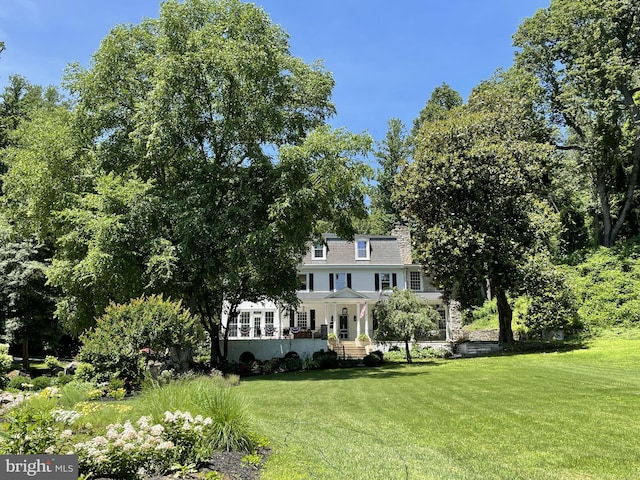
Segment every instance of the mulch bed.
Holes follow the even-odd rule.
[[[241,460],[247,454],[236,452],[214,452],[210,461],[200,467],[196,473],[189,474],[180,478],[188,480],[199,480],[204,478],[207,472],[215,471],[223,475],[224,480],[259,480],[260,476],[260,469],[271,451],[268,449],[261,449],[257,452],[262,458],[262,463],[257,467],[251,466]],[[152,476],[146,480],[176,480],[174,472],[163,476]],[[95,480],[114,480],[107,477],[103,477]]]

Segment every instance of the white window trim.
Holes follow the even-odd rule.
[[[326,245],[322,244],[322,257],[319,257],[315,256],[316,251],[316,247],[320,246],[320,244],[318,244],[312,246],[312,253],[311,251],[312,260],[326,260],[327,249]]]
[[[358,260],[370,260],[370,243],[369,239],[359,238],[361,239],[355,239],[354,245],[355,247],[355,259]],[[359,253],[358,244],[360,242],[365,242],[365,251],[366,255],[365,257],[361,257],[357,254]]]

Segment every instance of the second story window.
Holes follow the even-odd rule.
[[[361,240],[356,240],[355,244],[355,248],[356,260],[369,260],[369,241],[365,239],[359,239]]]
[[[298,274],[299,288],[297,289],[302,290],[307,290],[307,275],[305,274],[300,274],[299,276]]]
[[[326,259],[326,249],[324,245],[322,244],[317,244],[313,246],[312,258],[315,260],[321,260]]]

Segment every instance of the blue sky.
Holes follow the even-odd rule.
[[[386,134],[388,119],[399,117],[409,129],[434,88],[446,82],[466,99],[473,87],[493,74],[497,68],[508,68],[513,60],[512,36],[521,22],[539,9],[549,6],[548,0],[256,0],[272,19],[289,33],[292,53],[308,62],[321,59],[336,81],[333,98],[339,114],[330,123],[354,132],[367,131],[378,141]],[[143,17],[157,17],[160,0],[0,0],[0,40],[5,42],[7,49],[0,58],[0,86],[4,86],[9,75],[21,74],[34,84],[59,85],[66,64],[76,61],[87,67],[101,40],[113,26],[123,23],[138,23]]]

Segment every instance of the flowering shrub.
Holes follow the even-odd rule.
[[[177,456],[176,460],[180,463],[193,462],[199,463],[205,460],[211,453],[213,446],[211,442],[212,419],[209,417],[203,418],[200,414],[194,417],[188,412],[182,412],[178,410],[174,412],[165,412],[164,418],[162,424],[166,428],[165,432],[166,438],[173,442],[178,448],[176,452]]]
[[[97,476],[106,476],[127,479],[143,477],[149,472],[159,472],[166,471],[171,464],[174,456],[175,445],[163,437],[164,428],[160,425],[150,425],[148,417],[142,417],[136,422],[138,430],[128,421],[123,424],[113,424],[108,426],[105,435],[95,437],[85,442],[74,444],[74,451],[78,455],[80,472]]]
[[[145,478],[150,474],[157,474],[168,471],[172,464],[199,464],[209,457],[213,449],[214,425],[211,418],[199,415],[193,416],[189,412],[167,411],[159,424],[151,424],[151,417],[143,416],[134,425],[130,422],[109,425],[104,436],[98,436],[84,442],[76,443],[74,449],[79,458],[79,467],[81,473],[99,477],[104,476],[128,479]]]
[[[40,402],[35,402],[33,398],[25,404],[13,409],[5,417],[6,427],[2,432],[2,440],[0,444],[0,454],[48,454],[61,451],[66,441],[70,436],[71,430],[64,428],[72,424],[80,415],[75,412],[60,410],[48,410],[52,404],[51,397],[40,395]]]

